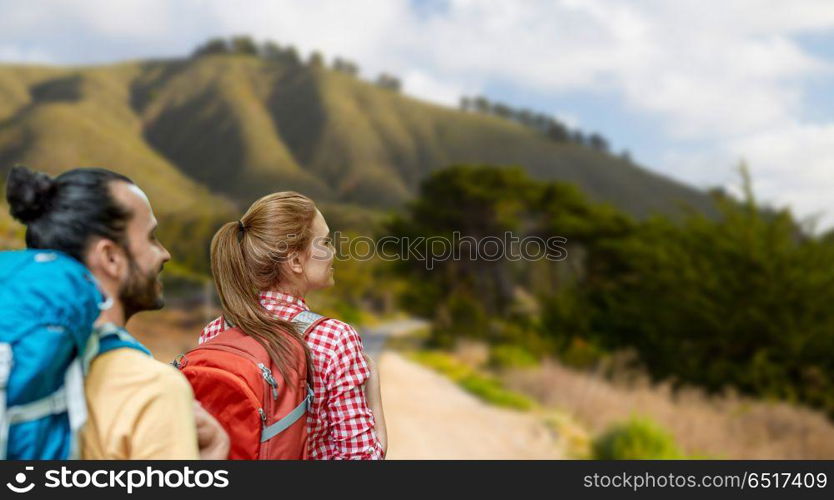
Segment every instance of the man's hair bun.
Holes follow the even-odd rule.
[[[16,166],[11,169],[7,180],[6,195],[12,216],[23,224],[27,224],[38,219],[48,210],[56,189],[56,182],[46,174],[34,171],[22,166]]]

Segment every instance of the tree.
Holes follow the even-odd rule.
[[[510,118],[512,114],[512,111],[510,107],[502,103],[494,103],[492,107],[492,113],[499,117],[506,118]]]
[[[309,65],[311,68],[315,68],[319,69],[324,67],[324,60],[321,52],[317,51],[313,51],[310,56],[309,61]]]
[[[547,134],[549,126],[551,119],[547,115],[538,113],[533,116],[533,125],[540,133]]]
[[[333,70],[352,76],[357,76],[359,69],[357,65],[351,61],[340,57],[335,57],[333,64]]]
[[[597,133],[592,133],[588,138],[588,145],[593,149],[600,152],[607,153],[609,150],[609,146],[608,142],[604,137]]]
[[[631,152],[627,149],[623,149],[621,153],[620,154],[620,158],[624,161],[628,163],[632,163]]]
[[[570,133],[570,141],[580,145],[588,145],[587,140],[585,135],[579,130],[575,130]]]
[[[249,55],[257,55],[258,53],[257,47],[251,37],[244,35],[232,37],[231,44],[231,48],[234,53]]]
[[[465,112],[467,112],[471,110],[473,106],[472,100],[468,97],[464,96],[460,98],[460,109]]]
[[[523,109],[516,112],[516,119],[522,124],[528,127],[535,128],[534,114],[531,110],[527,109]]]
[[[474,107],[477,112],[486,114],[490,112],[491,108],[491,104],[490,104],[489,100],[482,96],[478,96],[474,98]]]
[[[517,258],[520,250],[504,239],[508,232],[520,238],[529,236],[547,240],[556,236],[579,242],[621,233],[628,227],[627,219],[618,212],[608,207],[591,204],[577,188],[568,184],[532,180],[522,168],[458,165],[435,172],[422,183],[419,196],[403,216],[396,217],[386,230],[386,234],[400,237],[402,241],[445,238],[456,257],[435,261],[429,270],[426,261],[404,252],[397,264],[397,270],[413,284],[405,305],[417,314],[434,317],[437,311],[447,311],[438,318],[438,335],[454,334],[497,339],[505,335],[516,335],[519,330],[528,331],[530,318],[518,316],[515,306],[516,293],[521,287],[537,294],[530,284],[532,276],[552,269],[559,250],[552,247],[540,248],[550,259],[543,254],[530,260]],[[514,323],[510,329],[489,333],[485,324],[493,321]],[[464,311],[467,317],[480,318],[477,325],[456,325]],[[548,280],[542,290],[551,291],[557,284]]]
[[[550,119],[547,126],[547,136],[552,140],[558,142],[567,142],[571,139],[571,135],[567,128],[563,124],[558,121],[554,119]]]
[[[266,41],[263,45],[261,49],[261,56],[269,60],[279,60],[283,56],[283,52],[280,46],[276,43],[272,41]]]
[[[749,178],[743,178],[741,201],[725,196],[717,200],[722,215],[714,220],[694,213],[680,223],[657,217],[642,222],[630,236],[594,246],[589,257],[589,301],[593,335],[609,348],[634,347],[652,374],[659,379],[670,377],[718,391],[729,385],[756,395],[799,401],[834,412],[834,307],[834,245],[824,240],[804,235],[788,211],[763,210],[754,199]]]
[[[346,74],[346,75],[355,76],[359,74],[359,66],[356,65],[356,63],[347,60],[340,57],[336,57],[333,61],[333,69],[338,72]]]
[[[204,44],[196,49],[193,55],[194,57],[198,57],[206,55],[219,54],[224,54],[229,52],[229,48],[225,40],[221,38],[214,38],[209,40]]]
[[[383,73],[379,75],[376,83],[379,87],[397,92],[401,91],[401,81],[396,77],[387,73]]]
[[[293,65],[301,65],[301,60],[297,50],[293,45],[289,45],[284,51],[284,57],[286,61]]]

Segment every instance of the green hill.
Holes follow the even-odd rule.
[[[232,219],[236,210],[230,201],[211,192],[200,183],[192,180],[146,142],[142,136],[143,126],[141,116],[135,112],[131,104],[131,84],[141,73],[141,66],[134,64],[105,67],[76,69],[35,68],[18,66],[5,67],[0,70],[0,160],[0,170],[4,178],[10,166],[19,163],[53,174],[78,166],[101,166],[118,171],[130,177],[144,189],[153,203],[157,216],[163,223],[160,234],[186,265],[201,267],[199,263],[207,257],[204,245],[195,246],[194,241],[204,241],[221,221]],[[4,220],[9,219],[4,209]]]
[[[197,239],[256,198],[275,190],[296,189],[332,206],[358,205],[367,208],[396,207],[413,196],[420,181],[431,171],[457,162],[524,166],[536,177],[574,182],[593,198],[610,202],[636,215],[676,211],[682,203],[708,211],[712,205],[705,194],[622,160],[573,143],[556,143],[529,129],[505,119],[436,106],[322,67],[242,55],[214,55],[187,59],[134,62],[88,68],[0,65],[0,175],[17,162],[55,174],[76,166],[103,166],[127,174],[146,190],[160,218],[169,221],[170,237]]]
[[[573,143],[557,143],[509,120],[451,109],[416,100],[338,72],[240,55],[216,55],[183,61],[148,63],[137,83],[136,107],[145,119],[145,139],[191,177],[244,202],[274,189],[290,187],[323,199],[379,207],[392,207],[411,197],[420,181],[431,171],[455,163],[480,163],[525,166],[536,177],[576,182],[593,198],[611,202],[635,214],[675,210],[681,202],[709,211],[710,203],[702,193],[616,158]]]

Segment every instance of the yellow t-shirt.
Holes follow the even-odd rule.
[[[176,369],[134,349],[120,348],[99,356],[92,362],[85,384],[88,413],[88,419],[81,433],[81,455],[83,459],[123,459],[127,460],[150,459],[171,459],[194,460],[199,459],[193,405],[193,394],[189,383]]]

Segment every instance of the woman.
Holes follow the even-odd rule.
[[[278,192],[257,200],[239,221],[228,223],[219,230],[212,244],[212,272],[224,310],[232,323],[247,331],[247,322],[256,324],[271,320],[272,328],[293,332],[292,319],[300,313],[309,310],[304,299],[308,292],[334,286],[333,262],[335,254],[326,221],[311,199],[294,192]],[[378,374],[372,362],[364,354],[360,338],[351,325],[329,318],[316,324],[307,331],[304,339],[309,352],[312,375],[313,401],[307,417],[309,458],[314,459],[383,459],[386,451],[387,441]],[[228,322],[222,316],[207,324],[200,337],[201,344],[215,337],[228,328]],[[292,351],[289,338],[277,335],[285,345],[276,347],[289,357]]]

